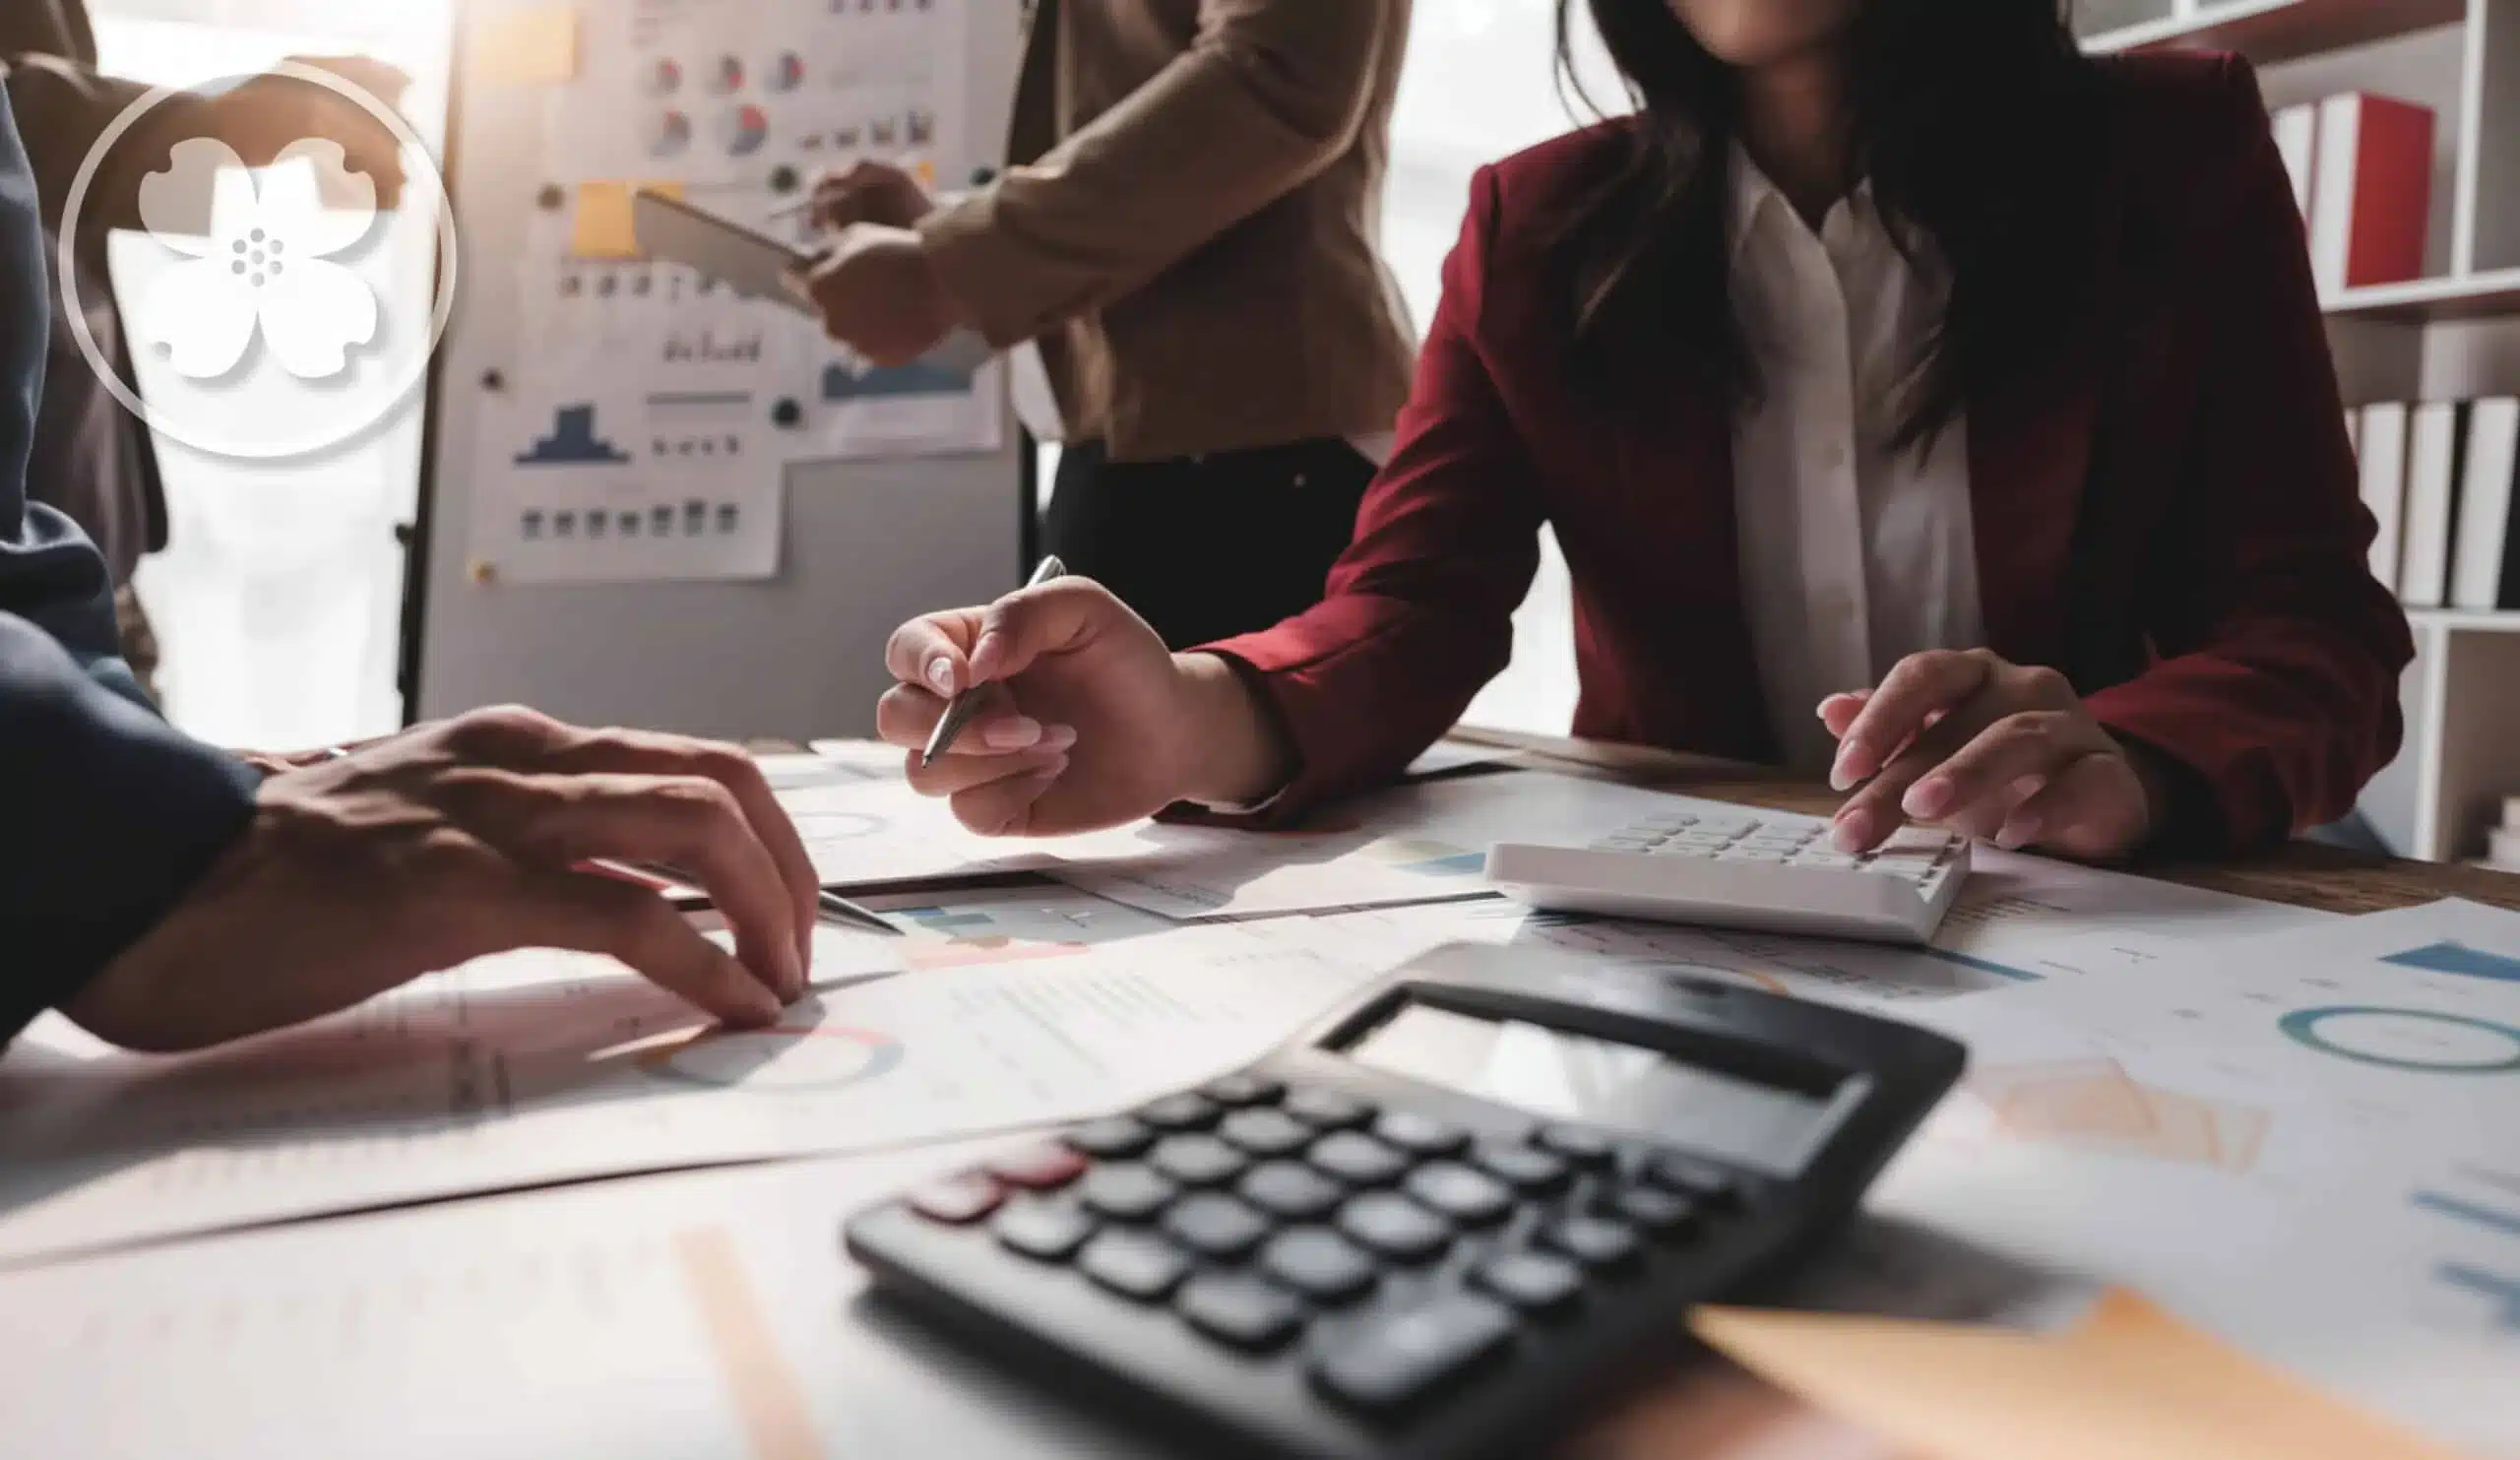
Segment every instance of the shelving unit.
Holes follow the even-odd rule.
[[[2179,7],[2154,21],[2108,31],[2086,38],[2087,47],[2096,52],[2138,52],[2188,46],[2237,52],[2262,66],[2363,44],[2463,20],[2468,0],[2236,0],[2228,4]]]
[[[2412,325],[2520,317],[2520,267],[2485,273],[2349,289],[2324,301],[2330,319]]]
[[[2330,339],[2349,403],[2454,400],[2520,393],[2520,0],[2081,0],[2085,45],[2095,52],[2140,52],[2186,46],[2239,52],[2257,65],[2270,105],[2282,106],[2359,88],[2432,106],[2440,120],[2432,278],[2344,291],[2325,300]],[[2449,862],[2478,855],[2507,793],[2520,793],[2520,613],[2419,609],[2408,614],[2419,651],[2401,685],[2406,748],[2366,791],[2360,807],[2373,829],[2401,855]]]

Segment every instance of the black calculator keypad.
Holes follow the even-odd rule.
[[[1189,1274],[1189,1263],[1177,1250],[1154,1234],[1138,1229],[1112,1229],[1091,1239],[1076,1262],[1080,1271],[1102,1287],[1130,1299],[1150,1302],[1164,1298]]]
[[[1138,1120],[1125,1116],[1116,1116],[1085,1123],[1069,1130],[1064,1137],[1068,1144],[1087,1155],[1100,1160],[1125,1160],[1137,1157],[1152,1145],[1156,1137],[1155,1131]]]
[[[1506,1181],[1520,1191],[1534,1195],[1552,1193],[1565,1185],[1570,1173],[1566,1159],[1532,1146],[1501,1141],[1485,1141],[1474,1148],[1471,1159],[1479,1168]]]
[[[1514,1206],[1514,1193],[1505,1184],[1469,1167],[1448,1161],[1438,1161],[1417,1167],[1403,1181],[1402,1188],[1411,1197],[1434,1211],[1466,1225],[1480,1226],[1503,1218]]]
[[[1687,1197],[1697,1204],[1715,1210],[1737,1208],[1742,1199],[1741,1183],[1731,1174],[1702,1161],[1674,1152],[1663,1151],[1652,1154],[1643,1164],[1643,1173],[1648,1180]]]
[[[1406,1262],[1418,1262],[1435,1256],[1450,1244],[1454,1233],[1450,1224],[1410,1199],[1392,1192],[1372,1192],[1351,1199],[1336,1217],[1339,1230],[1353,1240],[1388,1258]]]
[[[1183,1198],[1162,1216],[1162,1230],[1175,1241],[1201,1255],[1220,1260],[1237,1259],[1256,1247],[1272,1229],[1268,1219],[1238,1199],[1217,1192],[1199,1192]]]
[[[1066,1260],[1095,1233],[1096,1225],[1092,1218],[1071,1206],[1042,1202],[1026,1202],[1006,1207],[990,1222],[991,1230],[1001,1246],[1040,1261],[1054,1262]]]
[[[1535,1137],[1536,1144],[1575,1164],[1588,1167],[1603,1167],[1611,1164],[1616,1149],[1608,1136],[1589,1127],[1564,1124],[1550,1124],[1542,1127]]]
[[[1250,1165],[1248,1158],[1213,1135],[1187,1134],[1167,1137],[1156,1145],[1148,1158],[1150,1166],[1168,1178],[1188,1186],[1210,1186],[1224,1183],[1241,1174]]]
[[[1407,1157],[1390,1146],[1354,1131],[1335,1131],[1315,1141],[1306,1158],[1314,1168],[1354,1185],[1378,1185],[1395,1179],[1411,1165]]]
[[[1561,1217],[1543,1226],[1540,1236],[1541,1244],[1597,1271],[1618,1268],[1634,1258],[1639,1244],[1635,1229],[1623,1222],[1606,1218],[1574,1214]]]
[[[1662,1237],[1685,1233],[1694,1227],[1697,1216],[1697,1205],[1687,1197],[1659,1187],[1639,1185],[1613,1190],[1603,1202],[1604,1212]]]
[[[1371,1257],[1336,1233],[1315,1226],[1286,1231],[1270,1240],[1260,1253],[1259,1267],[1268,1277],[1317,1301],[1342,1302],[1358,1298],[1374,1285],[1377,1272]]]
[[[1285,1094],[1283,1082],[1271,1078],[1243,1072],[1224,1076],[1200,1088],[1200,1094],[1217,1105],[1234,1109],[1275,1103]]]
[[[1137,1118],[1147,1125],[1167,1132],[1203,1130],[1215,1124],[1223,1111],[1216,1103],[1199,1094],[1184,1092],[1155,1100],[1136,1111]]]
[[[1290,1091],[1284,1098],[1283,1108],[1290,1113],[1309,1124],[1324,1129],[1344,1129],[1362,1124],[1372,1118],[1375,1112],[1370,1105],[1341,1093],[1320,1087],[1304,1087]]]
[[[1104,1217],[1125,1222],[1150,1221],[1177,1195],[1179,1188],[1170,1180],[1142,1165],[1111,1165],[1099,1168],[1088,1174],[1078,1187],[1079,1198],[1087,1208]]]
[[[1312,1141],[1317,1133],[1312,1127],[1278,1110],[1263,1108],[1236,1111],[1225,1118],[1218,1128],[1219,1137],[1250,1155],[1264,1158],[1288,1156],[1300,1151]]]
[[[1461,1150],[1469,1144],[1470,1134],[1461,1127],[1414,1111],[1389,1110],[1373,1125],[1373,1134],[1386,1143],[1418,1156],[1446,1156]]]
[[[1490,1255],[1472,1270],[1473,1284],[1529,1313],[1551,1315],[1566,1311],[1579,1298],[1585,1278],[1582,1268],[1564,1258],[1548,1253],[1526,1250],[1503,1250]]]
[[[1278,1288],[1246,1274],[1213,1272],[1193,1279],[1180,1289],[1174,1300],[1175,1308],[1198,1331],[1233,1347],[1258,1352],[1280,1347],[1301,1330],[1306,1314],[1301,1302]]]
[[[1516,1323],[1511,1311],[1488,1298],[1454,1290],[1371,1315],[1313,1356],[1311,1372],[1316,1382],[1334,1397],[1359,1409],[1384,1412],[1407,1407],[1502,1353],[1513,1341]]]
[[[1248,1202],[1275,1217],[1295,1222],[1316,1220],[1333,1210],[1347,1194],[1346,1187],[1308,1167],[1288,1161],[1273,1161],[1254,1168],[1237,1183],[1236,1190]]]

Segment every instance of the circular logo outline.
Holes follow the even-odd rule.
[[[2360,1063],[2404,1071],[2452,1075],[2488,1075],[2520,1073],[2520,1028],[2477,1017],[2420,1009],[2366,1005],[2334,1005],[2296,1010],[2279,1019],[2278,1028],[2289,1038],[2310,1049]],[[2384,1016],[2445,1025],[2488,1033],[2511,1041],[2512,1054],[2498,1062],[2485,1064],[2426,1062],[2360,1050],[2336,1043],[2319,1034],[2318,1025],[2328,1019],[2353,1016]]]
[[[383,423],[424,385],[454,314],[461,253],[452,200],[441,168],[406,118],[365,90],[331,72],[285,59],[255,72],[213,74],[188,87],[160,86],[144,95],[109,123],[82,162],[70,188],[57,240],[58,266],[71,331],[94,375],[125,410],[154,431],[195,451],[230,460],[274,462],[309,458],[338,448]],[[249,447],[210,440],[195,426],[170,424],[114,369],[94,338],[78,284],[78,226],[91,189],[106,156],[131,128],[167,101],[194,94],[201,86],[266,76],[284,77],[331,90],[367,113],[393,135],[407,157],[419,158],[418,174],[406,170],[406,197],[417,176],[424,175],[437,201],[438,257],[427,346],[414,354],[407,378],[397,379],[373,413],[349,413],[346,428],[334,419],[333,430],[302,442]]]

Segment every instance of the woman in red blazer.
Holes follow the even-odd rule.
[[[1576,733],[1812,768],[1853,793],[1837,819],[1841,846],[1872,848],[1909,820],[2096,859],[2159,845],[2239,848],[2340,816],[2399,743],[2398,679],[2413,651],[2402,613],[2365,568],[2370,540],[2296,207],[2250,70],[2231,58],[2084,59],[2048,0],[1590,0],[1639,110],[1481,169],[1391,459],[1318,607],[1268,630],[1178,657],[1095,585],[1068,581],[909,623],[894,637],[882,733],[915,746],[956,688],[994,685],[992,711],[917,783],[978,830],[1045,834],[1115,823],[1180,800],[1289,810],[1389,780],[1509,661],[1511,615],[1536,570],[1538,529],[1553,526],[1572,574],[1582,692]]]

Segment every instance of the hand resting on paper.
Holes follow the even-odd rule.
[[[753,762],[737,748],[669,735],[573,728],[527,710],[506,707],[418,728],[336,758],[276,773],[262,784],[249,827],[163,920],[99,973],[62,1011],[97,1037],[131,1048],[168,1050],[201,1047],[295,1023],[349,1006],[418,976],[515,947],[551,947],[606,953],[709,1013],[735,1024],[769,1023],[806,987],[817,885],[804,846]],[[654,891],[577,869],[597,857],[674,863],[706,888],[735,932],[733,957],[706,939]]]
[[[1224,804],[1260,800],[1288,780],[1292,759],[1273,719],[1227,662],[1210,655],[1169,653],[1148,624],[1098,583],[1072,576],[1011,594],[991,604],[931,614],[902,625],[887,645],[887,667],[899,681],[878,706],[878,731],[886,741],[913,751],[910,780],[922,793],[948,797],[962,824],[983,834],[1059,835],[1129,823],[1182,799]],[[920,766],[916,756],[952,694],[982,685],[986,707],[936,765]]]

